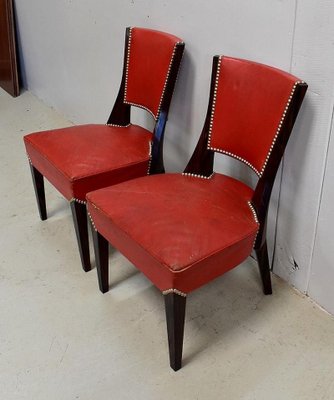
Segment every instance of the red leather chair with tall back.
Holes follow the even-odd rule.
[[[24,139],[29,160],[41,220],[47,219],[43,177],[47,178],[60,192],[66,199],[70,201],[83,269],[87,271],[91,269],[88,239],[87,218],[85,198],[87,192],[145,175],[164,172],[162,149],[164,132],[171,100],[184,48],[182,40],[170,34],[148,29],[134,27],[126,29],[125,49],[122,81],[116,102],[106,125],[90,124],[28,134]],[[130,123],[130,106],[143,108],[151,114],[155,121],[154,132]]]
[[[183,174],[165,174],[140,178],[87,194],[88,210],[92,223],[100,289],[104,292],[108,290],[108,241],[117,248],[156,285],[165,297],[168,336],[171,367],[175,370],[181,368],[186,296],[194,290],[237,266],[249,256],[254,248],[257,255],[264,293],[271,294],[272,290],[266,242],[266,219],[271,192],[278,167],[307,88],[306,84],[289,74],[274,68],[246,60],[215,56],[213,62],[212,78],[208,110],[203,130],[196,148]],[[248,165],[259,176],[255,191],[238,180],[213,171],[214,152],[223,153]]]

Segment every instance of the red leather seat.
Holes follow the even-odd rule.
[[[184,293],[188,293],[227,271],[244,260],[252,250],[258,227],[249,203],[252,197],[253,190],[233,178],[215,173],[211,179],[198,178],[179,174],[167,174],[162,177],[158,175],[142,178],[90,193],[87,196],[90,214],[97,230],[101,234],[147,275],[162,292],[175,287]]]
[[[26,147],[32,164],[69,200],[74,199],[85,201],[86,192],[148,174],[151,142],[153,137],[151,132],[137,125],[131,125],[121,128],[105,125],[96,125],[92,124],[42,132],[25,136]]]
[[[84,125],[34,133],[25,136],[24,140],[30,164],[41,220],[47,219],[43,177],[47,178],[71,204],[72,211],[83,269],[87,271],[91,269],[89,249],[85,197],[87,192],[115,184],[144,175],[164,172],[162,150],[164,131],[170,104],[185,44],[178,37],[162,32],[141,28],[128,28],[126,34],[122,83],[114,107],[108,120],[108,125]],[[130,106],[141,107],[151,114],[155,121],[155,126],[153,132],[130,123]]]
[[[144,177],[92,192],[87,195],[89,213],[92,221],[94,244],[100,289],[103,293],[109,289],[108,272],[108,241],[118,249],[156,285],[165,296],[167,325],[171,368],[175,370],[181,368],[186,297],[188,293],[240,264],[255,248],[265,295],[272,293],[265,229],[267,212],[272,188],[278,167],[307,88],[306,84],[295,77],[277,69],[245,60],[214,56],[208,112],[199,142],[183,174],[169,174]],[[213,172],[214,156],[216,151],[231,156],[248,165],[260,177],[254,191],[238,180]]]

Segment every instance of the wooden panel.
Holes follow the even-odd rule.
[[[13,10],[13,0],[0,0],[0,86],[10,94],[15,97],[19,94],[19,88],[17,68],[15,41],[15,34]]]

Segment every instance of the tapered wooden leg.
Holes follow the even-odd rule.
[[[182,365],[182,351],[183,347],[184,325],[185,319],[186,297],[181,296],[175,293],[170,293],[165,296],[165,305],[167,325],[168,339],[169,349],[170,365],[173,370],[176,371],[180,369]]]
[[[87,216],[86,206],[83,202],[82,204],[75,201],[71,201],[71,207],[74,224],[80,255],[82,266],[85,272],[91,270],[88,235],[88,231]]]
[[[41,220],[47,220],[46,202],[45,198],[44,181],[43,175],[31,164],[30,165],[31,172],[35,193],[38,207],[39,213]]]
[[[94,246],[95,259],[98,278],[99,287],[101,292],[104,293],[108,292],[109,288],[109,267],[108,269],[109,244],[107,240],[91,225],[92,229],[92,233]]]
[[[265,295],[267,295],[272,294],[272,290],[271,279],[269,261],[266,241],[265,241],[261,248],[257,249],[256,252],[261,277],[263,286],[263,291]]]

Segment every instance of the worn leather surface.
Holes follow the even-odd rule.
[[[87,191],[94,190],[140,176],[146,175],[148,170],[150,144],[152,137],[152,133],[141,127],[134,125],[122,128],[91,124],[71,127],[29,134],[24,137],[27,153],[33,164],[68,200],[76,198],[84,201]]]
[[[129,57],[128,62],[127,87],[125,99],[127,102],[139,105],[150,110],[156,117],[158,112],[159,106],[167,76],[169,66],[173,52],[174,47],[177,42],[183,42],[178,37],[165,33],[143,28],[131,28],[131,40]]]
[[[249,187],[234,179],[217,173],[209,180],[177,174],[147,176],[87,194],[88,208],[98,231],[151,279],[154,284],[162,290],[174,288],[187,293],[206,283],[239,264],[251,253],[258,226],[248,204],[253,192]]]
[[[249,162],[257,171],[261,171],[293,87],[298,78],[279,70],[254,62],[227,57],[223,57],[221,62],[211,138],[211,147],[232,153]]]

